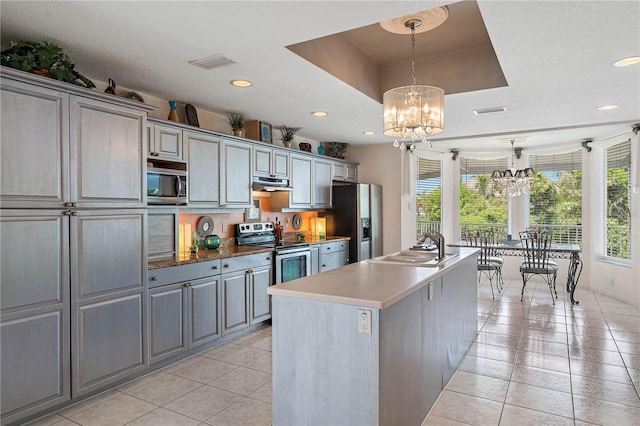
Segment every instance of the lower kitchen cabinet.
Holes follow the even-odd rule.
[[[248,298],[248,287],[249,283],[248,272],[244,270],[222,275],[222,282],[224,295],[223,300],[224,313],[223,320],[223,333],[226,334],[245,327],[249,325]]]
[[[249,321],[250,325],[263,321],[271,317],[271,310],[270,297],[267,293],[267,288],[273,284],[272,272],[273,270],[271,266],[263,266],[261,267],[256,267],[250,270],[250,274],[251,278],[250,283],[250,317]]]
[[[349,262],[349,258],[348,241],[336,241],[320,244],[319,266],[319,272],[323,272],[338,268],[347,265]]]
[[[219,272],[220,261],[213,261],[200,264],[179,266],[150,271],[151,281],[160,285],[149,290],[150,356],[150,364],[159,361],[216,339],[221,336],[221,284]],[[178,283],[165,284],[176,277],[180,277],[185,280]],[[213,272],[217,274],[203,278],[198,278]]]

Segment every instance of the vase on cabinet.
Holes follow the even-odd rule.
[[[233,135],[239,137],[244,137],[245,135],[245,129],[232,129]]]
[[[170,111],[169,113],[168,120],[178,122],[179,120],[178,115],[176,110],[177,102],[175,101],[169,101]]]

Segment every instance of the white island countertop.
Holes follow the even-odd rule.
[[[365,261],[348,265],[340,268],[277,285],[271,286],[267,289],[267,293],[274,296],[281,296],[318,301],[382,309],[386,308],[451,270],[455,268],[462,262],[478,253],[479,249],[460,247],[458,256],[452,258],[437,267],[424,267],[376,263]]]

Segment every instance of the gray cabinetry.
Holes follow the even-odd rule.
[[[251,161],[252,149],[250,144],[228,140],[223,140],[220,145],[220,205],[230,207],[252,207],[252,194],[251,190],[252,180],[252,174]]]
[[[3,422],[11,422],[66,401],[70,398],[70,378],[69,249],[69,219],[59,211],[31,210],[3,210],[0,220],[0,252],[1,312],[0,333],[1,363],[1,402]]]
[[[189,308],[186,312],[189,314],[190,348],[200,345],[213,340],[221,336],[221,293],[220,276],[215,276],[195,281],[187,287]]]
[[[357,165],[349,163],[334,161],[332,164],[332,180],[338,181],[349,182],[357,183]]]
[[[245,327],[249,325],[248,286],[249,286],[248,271],[243,270],[222,275],[221,280],[223,287],[223,335]]]
[[[286,151],[278,149],[260,146],[256,144],[253,147],[253,175],[274,178],[289,179],[289,168],[290,154]]]
[[[312,158],[309,156],[291,154],[291,185],[294,189],[289,194],[289,207],[296,208],[307,208],[311,207],[312,182],[311,178],[312,164]]]
[[[186,156],[188,159],[188,201],[189,205],[218,206],[220,202],[220,176],[219,159],[220,139],[203,133],[184,131],[184,138],[186,149]]]
[[[267,293],[267,288],[273,284],[272,271],[272,267],[270,266],[253,267],[250,271],[251,278],[250,283],[250,324],[254,324],[265,320],[271,318],[271,310],[270,297]]]
[[[3,208],[14,207],[63,207],[63,203],[70,200],[69,175],[69,152],[68,139],[69,123],[68,94],[63,92],[14,81],[2,79],[0,100],[1,100],[0,128],[1,132],[0,155],[0,194]]]
[[[327,242],[320,245],[319,268],[319,272],[323,272],[338,268],[347,265],[349,262],[349,248],[348,241],[344,241]]]
[[[314,275],[320,272],[319,269],[320,256],[319,252],[320,250],[320,246],[316,244],[317,245],[313,245],[310,247],[311,255],[311,275]]]
[[[312,207],[322,208],[331,207],[331,200],[332,168],[332,162],[327,160],[315,159],[313,161],[313,180],[312,203]]]
[[[146,360],[145,338],[143,320],[143,296],[146,279],[146,251],[144,247],[146,224],[146,210],[101,210],[74,212],[71,218],[71,305],[75,320],[72,324],[73,377],[73,396],[80,396],[145,368]]]
[[[149,358],[151,363],[174,355],[187,349],[187,329],[185,292],[184,283],[178,283],[149,290],[148,308],[149,312],[150,334],[149,338],[150,344]]]
[[[151,261],[155,260],[175,258],[177,251],[178,237],[178,208],[171,208],[157,207],[148,210],[148,260]]]
[[[168,125],[154,123],[150,123],[149,139],[147,145],[147,154],[149,157],[158,158],[169,160],[177,160],[179,161],[183,159],[183,137],[182,130]]]

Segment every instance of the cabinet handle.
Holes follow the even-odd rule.
[[[330,250],[331,250],[331,247],[328,247],[325,249]]]
[[[216,266],[212,266],[213,271],[214,270],[217,270],[218,268],[217,264]]]
[[[158,277],[154,276],[153,276],[149,279],[152,281],[158,281]]]
[[[192,286],[192,284],[190,283],[186,283],[185,282],[184,287],[188,287],[187,288]]]
[[[326,267],[326,265],[324,264],[320,265],[323,267]]]
[[[223,264],[223,268],[228,268],[229,266],[229,264]]]
[[[76,207],[76,203],[74,202],[65,202],[64,205],[66,207]]]
[[[64,210],[63,215],[68,216],[72,215],[71,214],[71,211],[65,211]]]
[[[70,212],[71,216],[78,216],[78,213],[76,212]]]
[[[267,257],[266,260],[271,260],[271,257]]]

